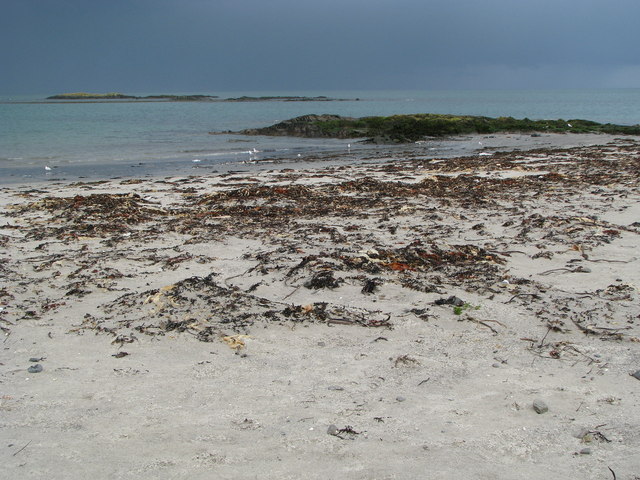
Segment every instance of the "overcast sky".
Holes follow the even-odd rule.
[[[0,0],[0,94],[121,91],[126,92],[201,92],[262,90],[281,91],[377,89],[482,89],[640,87],[640,0],[177,0]]]

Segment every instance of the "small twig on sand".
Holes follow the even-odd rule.
[[[510,303],[515,299],[519,297],[523,297],[528,296],[533,298],[534,299],[538,299],[540,295],[536,294],[530,294],[520,293],[522,294],[517,294],[512,297],[511,299],[506,302],[503,303],[507,304]]]
[[[607,467],[612,474],[613,476],[613,480],[616,480],[617,478],[615,472],[609,467]]]
[[[544,344],[544,342],[552,328],[553,327],[549,326],[547,331],[541,340],[538,346],[538,348],[541,348]]]
[[[486,323],[487,322],[491,322],[499,324],[501,326],[507,328],[504,324],[499,321],[495,320],[479,320],[467,315],[466,320],[468,320],[486,327],[490,329],[493,333],[497,335],[499,332],[491,326]]]
[[[493,250],[489,249],[491,250],[486,250],[490,253],[493,253],[501,255],[508,256],[511,254],[516,253],[520,254],[527,255],[527,253],[519,250],[513,250],[503,251]]]
[[[284,297],[283,298],[282,300],[285,300],[291,296],[295,293],[300,289],[300,286],[298,286],[292,291]]]
[[[567,345],[566,348],[566,349],[570,349],[581,355],[590,361],[590,363],[599,363],[599,361],[597,359],[593,358],[577,349],[575,346],[571,345]]]
[[[17,451],[12,454],[12,456],[15,456],[26,448],[32,441],[31,439],[30,441]]]
[[[223,280],[226,286],[230,288],[230,286],[228,283],[229,280],[243,276],[253,271],[256,267],[257,266],[255,266],[248,269],[244,272],[239,274],[228,277]]]
[[[596,259],[584,258],[584,260],[591,262],[598,263],[596,262],[616,263],[624,263],[622,264],[630,263],[635,260],[637,259],[635,258],[626,261],[624,260],[618,260],[600,259]]]
[[[573,270],[568,268],[566,268],[562,267],[564,268],[559,268],[548,270],[538,274],[538,275],[543,276],[551,274],[551,273],[563,271],[569,272],[573,272]]]

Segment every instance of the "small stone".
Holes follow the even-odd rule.
[[[343,391],[344,389],[343,387],[339,386],[332,385],[334,386],[328,386],[328,390],[335,391]]]
[[[437,299],[434,303],[437,305],[445,305],[462,306],[466,303],[463,300],[455,296],[449,296],[451,297]]]
[[[29,360],[29,362],[36,363],[42,361],[43,359],[42,357],[38,358],[39,357],[31,357]]]
[[[590,448],[582,448],[579,453],[582,455],[590,455],[592,452]]]
[[[334,436],[337,436],[339,433],[339,431],[336,425],[334,424],[330,424],[327,430],[327,434]]]
[[[500,368],[500,364],[496,363],[493,363],[492,366],[494,368]]]
[[[576,438],[582,440],[589,434],[589,429],[585,428],[580,428],[578,431],[577,429],[573,435]]]
[[[637,371],[630,375],[637,379],[640,380],[640,370]]]
[[[321,347],[325,347],[326,345],[327,344],[323,341],[320,341],[316,344]]]
[[[397,396],[396,399],[397,402],[402,402],[406,401],[406,398],[403,396]]]
[[[544,401],[540,400],[535,400],[533,403],[533,409],[537,412],[535,413],[541,414],[545,413],[548,411],[548,407],[546,403]]]
[[[39,373],[43,371],[43,367],[39,364],[37,364],[32,366],[31,365],[28,369],[28,372],[31,373]]]

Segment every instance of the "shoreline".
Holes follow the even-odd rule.
[[[246,161],[228,161],[221,163],[202,161],[195,163],[191,159],[160,161],[131,162],[121,161],[103,166],[91,164],[63,164],[53,161],[48,171],[42,166],[30,166],[27,170],[14,167],[1,167],[0,187],[25,183],[95,181],[135,178],[159,178],[183,175],[206,175],[236,170],[253,171],[274,168],[312,168],[323,165],[366,162],[369,158],[391,161],[396,157],[445,158],[518,150],[545,148],[568,148],[607,143],[619,137],[635,138],[639,137],[595,133],[591,134],[550,133],[537,136],[518,133],[499,133],[490,135],[478,134],[432,139],[411,144],[391,145],[359,145],[355,143],[346,151],[333,148],[324,151],[306,152],[303,157],[283,154],[276,156],[263,152],[248,156]]]
[[[640,171],[637,137],[494,135],[446,141],[464,143],[463,154],[429,159],[424,148],[388,150],[392,154],[333,159],[334,163],[286,164],[218,174],[1,185],[0,192],[0,242],[3,246],[0,324],[4,331],[1,372],[5,470],[15,478],[78,479],[107,472],[117,478],[326,478],[326,472],[352,478],[421,478],[426,470],[435,478],[547,478],[551,475],[589,479],[636,476],[640,447],[638,424],[640,355]],[[535,412],[541,401],[549,411]],[[27,372],[38,363],[43,371]]]

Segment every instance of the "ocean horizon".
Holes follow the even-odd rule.
[[[274,96],[327,97],[341,101],[171,102],[44,102],[47,96],[65,92],[52,92],[41,95],[0,95],[0,178],[3,183],[56,178],[102,178],[118,176],[134,176],[179,172],[195,174],[212,171],[219,167],[240,167],[271,159],[298,158],[318,154],[342,153],[357,146],[350,140],[252,137],[225,134],[221,132],[263,127],[304,114],[333,114],[354,117],[401,114],[432,113],[539,119],[581,119],[625,125],[640,125],[640,89],[602,89],[596,90],[363,91],[156,92],[120,92],[129,95],[143,96],[158,94],[204,94],[225,98]]]

